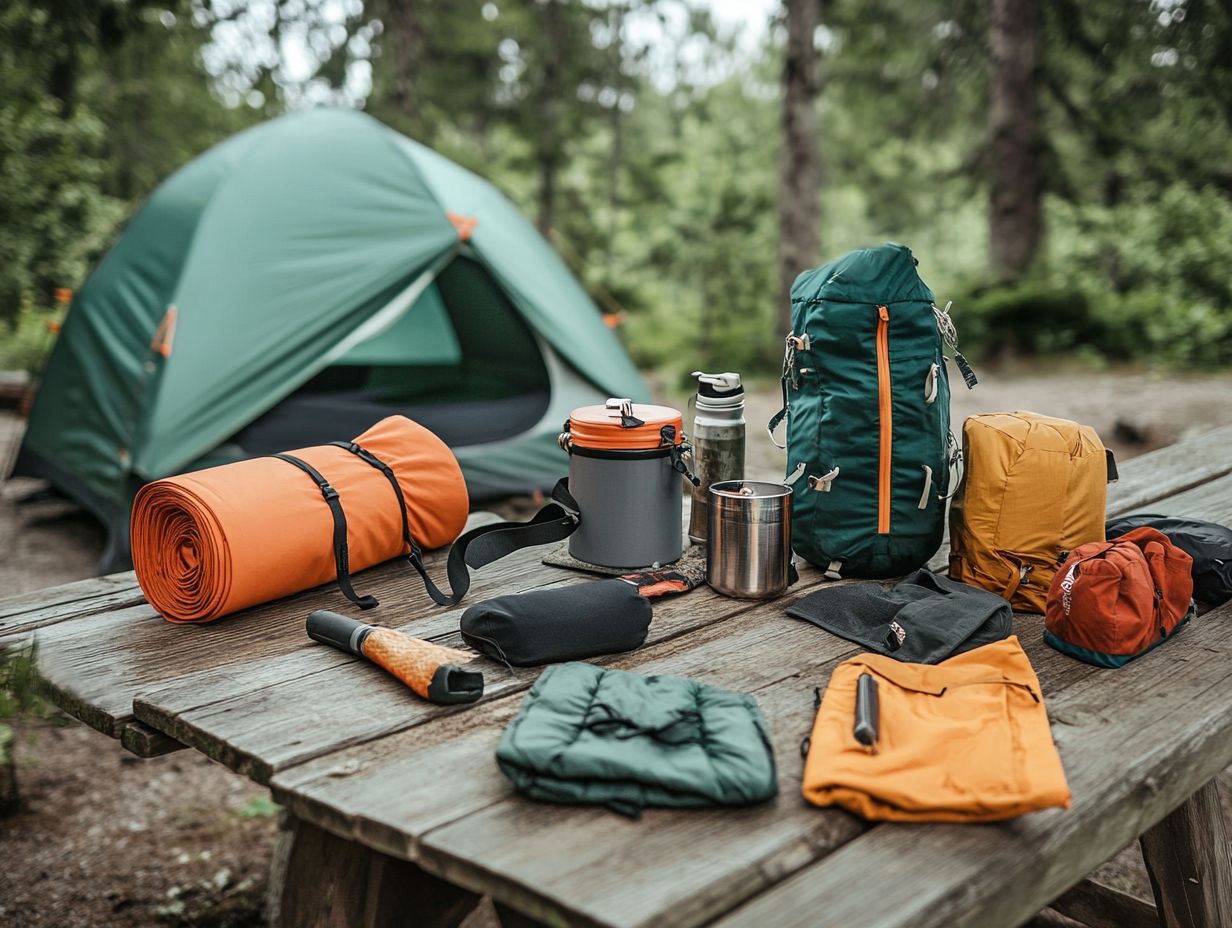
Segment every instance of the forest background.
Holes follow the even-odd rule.
[[[493,181],[536,221],[614,322],[639,365],[676,383],[696,366],[773,375],[786,329],[786,291],[794,274],[852,248],[892,240],[910,244],[940,302],[952,300],[964,350],[978,358],[1072,358],[1091,366],[1128,361],[1168,370],[1232,365],[1232,6],[1220,0],[791,0],[256,0],[6,0],[0,20],[0,368],[37,367],[50,344],[47,326],[151,190],[175,169],[228,135],[289,110],[318,105],[356,106]]]

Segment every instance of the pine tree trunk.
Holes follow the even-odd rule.
[[[418,115],[417,76],[423,53],[422,35],[417,0],[381,0],[377,11],[383,25],[382,52],[388,59],[388,85],[383,95],[391,108],[401,116],[404,125],[413,125]]]
[[[613,5],[609,13],[613,37],[611,45],[611,85],[617,92],[617,100],[609,111],[611,140],[608,163],[608,221],[605,269],[608,274],[612,274],[615,258],[615,243],[619,222],[621,203],[620,177],[624,156],[624,123],[621,105],[625,84],[623,72],[625,6],[618,3]]]
[[[1035,256],[1042,236],[1042,183],[1038,91],[1040,64],[1040,12],[1037,0],[991,0],[990,47],[993,66],[990,117],[990,250],[993,269],[1003,279],[1012,280],[1021,276]]]
[[[779,299],[775,339],[778,344],[791,329],[790,288],[796,276],[818,262],[821,247],[819,231],[820,163],[817,100],[820,88],[819,66],[814,37],[820,22],[821,0],[784,0],[787,34],[783,82],[783,124],[779,216]]]
[[[562,160],[561,112],[563,105],[563,84],[560,57],[555,50],[561,48],[566,40],[561,0],[546,0],[540,4],[546,49],[539,103],[540,137],[538,141],[538,157],[539,183],[537,224],[542,234],[550,238],[555,220],[557,174]]]

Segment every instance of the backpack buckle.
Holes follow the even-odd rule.
[[[836,466],[826,473],[819,476],[811,475],[807,478],[807,482],[810,489],[819,492],[830,492],[833,481],[839,476],[840,468]]]

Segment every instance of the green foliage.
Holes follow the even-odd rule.
[[[1232,265],[1232,203],[1213,188],[1198,189],[1176,181],[1156,197],[1135,197],[1112,208],[1054,200],[1048,204],[1052,230],[1044,270],[1034,279],[1012,287],[973,288],[958,301],[963,344],[985,354],[1055,356],[1073,352],[1113,360],[1142,360],[1161,366],[1226,366],[1232,363],[1232,279],[1225,270]]]
[[[259,118],[317,103],[363,105],[374,115],[496,182],[530,216],[549,226],[553,242],[605,310],[622,314],[622,334],[637,362],[674,382],[698,366],[774,375],[782,333],[774,331],[778,241],[781,27],[772,23],[761,48],[750,50],[718,28],[704,5],[678,0],[165,0],[11,0],[0,11],[0,321],[21,319],[1,338],[0,366],[27,365],[42,354],[41,314],[56,287],[76,287],[126,217],[157,182],[201,150]],[[820,118],[823,183],[819,263],[853,247],[897,240],[911,246],[939,300],[953,299],[962,344],[987,356],[1077,354],[1171,365],[1226,365],[1232,356],[1232,11],[1218,0],[1053,0],[1044,6],[1041,82],[1046,238],[1032,274],[1011,287],[991,285],[987,276],[987,4],[981,0],[830,0],[824,8]],[[285,48],[297,43],[307,67],[295,67]]]
[[[191,24],[187,3],[180,0],[60,0],[54,3],[13,0],[0,9],[0,226],[0,325],[11,324],[23,307],[51,308],[56,288],[76,289],[133,209],[160,180],[193,156],[253,120],[246,113],[227,110],[218,103],[199,65],[199,50],[209,35]],[[6,346],[6,353],[26,357],[22,344]]]
[[[45,717],[54,713],[54,708],[44,700],[39,691],[33,653],[29,648],[18,651],[0,651],[0,719],[14,718],[21,715]]]
[[[246,819],[271,817],[281,812],[282,806],[274,802],[268,794],[262,794],[252,798],[242,807],[237,812],[238,816]]]
[[[36,309],[27,301],[11,323],[0,322],[0,369],[8,371],[25,371],[33,376],[40,371],[55,338],[51,325],[63,318],[63,311],[52,312]]]
[[[103,124],[81,108],[65,119],[59,114],[57,102],[47,97],[28,106],[0,100],[0,215],[15,218],[0,225],[0,319],[13,317],[25,298],[49,306],[56,287],[75,287],[84,277],[90,264],[124,214],[123,205],[99,189],[107,164],[102,156]]]

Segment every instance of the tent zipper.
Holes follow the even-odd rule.
[[[878,534],[888,534],[890,530],[890,504],[892,448],[892,399],[889,356],[889,311],[885,305],[879,305],[876,339],[880,433],[879,456],[878,521]]]

